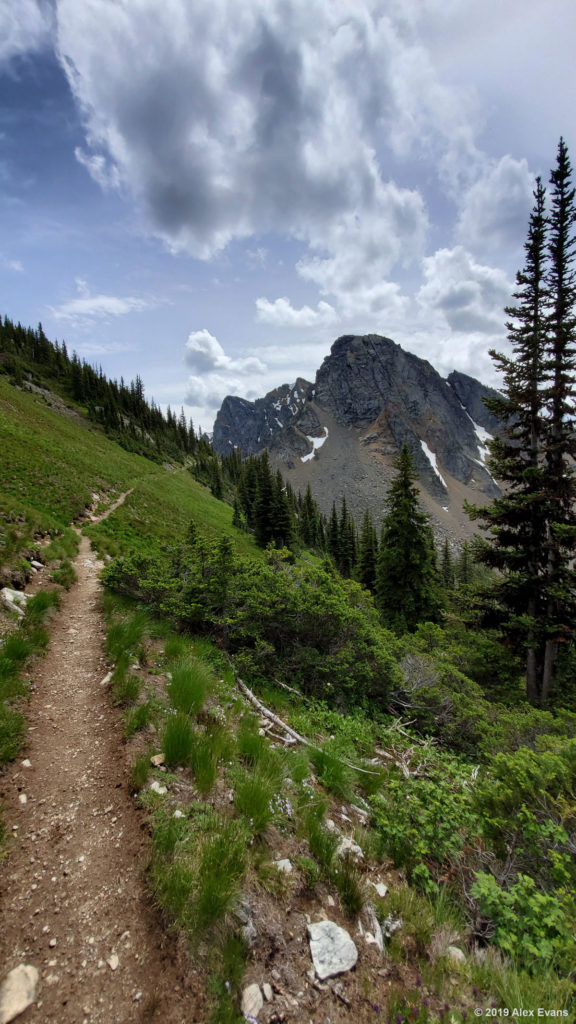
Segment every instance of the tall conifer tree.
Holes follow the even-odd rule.
[[[388,497],[388,510],[383,522],[376,577],[376,596],[384,624],[398,634],[414,631],[420,622],[438,620],[440,613],[440,593],[433,534],[428,518],[420,507],[412,456],[405,442],[395,463],[397,474],[392,482]]]
[[[500,570],[499,578],[490,589],[489,605],[499,620],[508,642],[512,638],[525,655],[527,696],[532,703],[542,705],[549,701],[554,681],[559,644],[574,639],[576,608],[576,578],[572,562],[576,554],[576,481],[573,464],[576,454],[574,419],[576,412],[576,275],[574,270],[576,205],[567,147],[560,139],[556,167],[551,174],[551,214],[546,218],[544,188],[538,178],[525,248],[525,267],[517,276],[516,305],[506,310],[511,319],[508,330],[513,352],[511,357],[491,353],[504,375],[503,399],[486,403],[504,424],[501,436],[490,443],[492,473],[506,484],[503,495],[484,509],[469,508],[471,516],[481,520],[491,535],[480,548],[480,560]]]

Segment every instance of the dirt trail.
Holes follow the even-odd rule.
[[[149,841],[131,795],[117,712],[111,706],[107,687],[101,684],[108,671],[103,644],[104,636],[98,604],[100,564],[93,555],[88,540],[83,536],[75,566],[79,581],[63,597],[61,609],[53,623],[47,656],[33,669],[33,693],[28,710],[29,730],[26,748],[0,778],[0,790],[9,837],[6,857],[0,865],[0,980],[19,963],[31,963],[41,971],[36,1003],[17,1019],[24,1024],[130,1024],[157,1020],[167,1024],[187,1024],[205,1019],[194,992],[194,976],[174,942],[168,939],[147,897],[144,877]]]

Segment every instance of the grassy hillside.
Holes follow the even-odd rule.
[[[120,493],[135,488],[126,505],[117,512],[114,528],[106,524],[92,529],[92,536],[102,551],[115,554],[146,542],[149,546],[173,541],[183,534],[192,516],[206,536],[233,535],[241,549],[256,554],[257,549],[250,539],[232,526],[232,509],[217,500],[183,468],[174,466],[164,468],[138,455],[127,452],[70,406],[39,393],[16,388],[0,376],[0,565],[14,561],[21,552],[32,545],[35,533],[61,531],[93,503],[96,494],[102,507]]]

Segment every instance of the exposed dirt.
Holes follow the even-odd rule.
[[[108,672],[99,604],[99,564],[83,536],[75,566],[79,580],[63,598],[62,606],[51,627],[51,640],[46,657],[35,665],[32,677],[33,690],[27,713],[30,726],[25,750],[0,778],[0,789],[6,825],[11,834],[0,870],[0,980],[18,963],[34,964],[41,972],[36,1003],[17,1019],[24,1024],[76,1024],[98,1022],[121,1024],[158,1020],[171,1024],[204,1020],[202,987],[187,958],[165,931],[149,901],[144,876],[149,841],[131,795],[118,716],[110,704],[108,687],[100,685]]]

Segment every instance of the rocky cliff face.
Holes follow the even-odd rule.
[[[234,445],[247,455],[266,449],[298,490],[310,482],[316,497],[326,512],[345,492],[350,506],[358,513],[368,506],[378,515],[392,471],[393,459],[405,441],[412,448],[424,498],[429,499],[430,509],[440,515],[461,504],[464,496],[481,503],[479,492],[491,497],[499,491],[485,465],[487,437],[494,433],[498,422],[486,411],[482,398],[496,393],[474,379],[456,371],[444,380],[429,362],[405,351],[390,339],[375,335],[339,337],[318,371],[314,385],[300,379],[293,387],[284,386],[253,403],[227,397],[215,421],[213,444],[218,452],[225,455]]]
[[[233,396],[226,396],[214,424],[213,446],[220,455],[229,454],[235,448],[239,448],[244,456],[256,454],[271,446],[275,439],[302,411],[305,405],[306,399],[312,385],[302,378],[298,378],[294,385],[282,385],[270,392],[263,398],[252,402]]]

